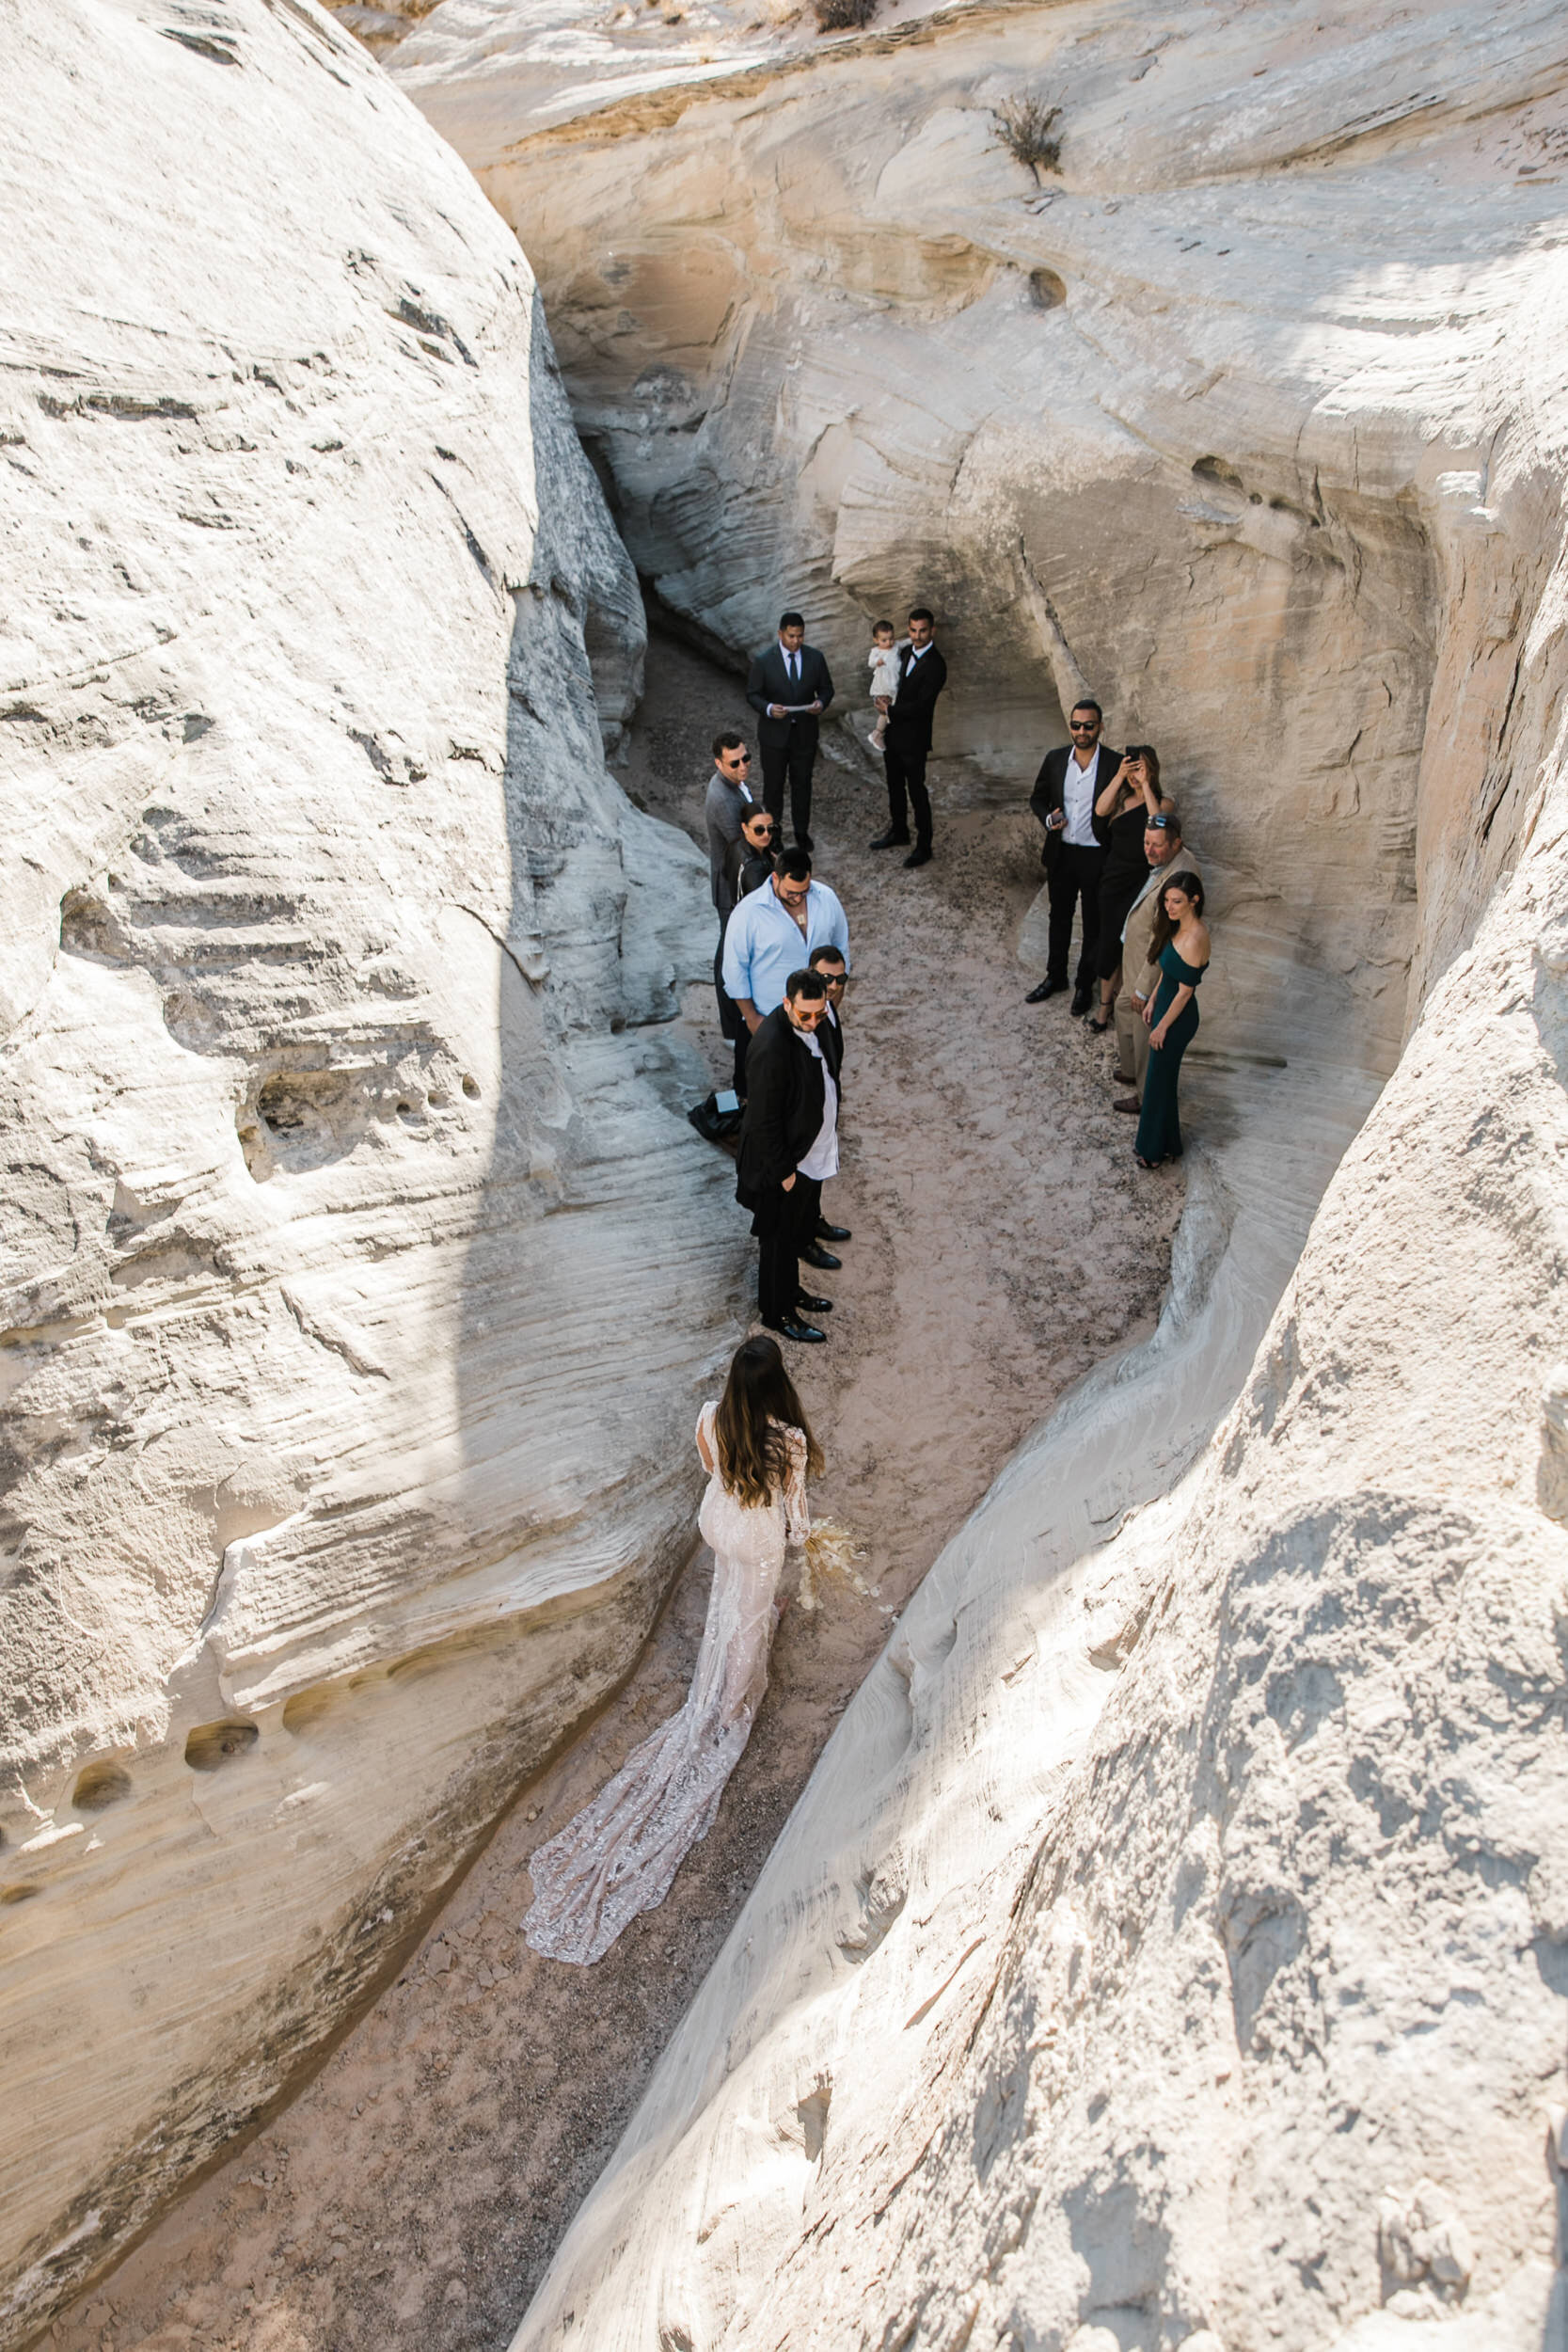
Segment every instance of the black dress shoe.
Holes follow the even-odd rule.
[[[843,1262],[822,1247],[820,1242],[815,1239],[800,1253],[800,1262],[821,1270],[840,1270]]]
[[[1092,995],[1088,991],[1078,990],[1074,993],[1069,1009],[1071,1015],[1076,1018],[1082,1018],[1088,1010],[1092,1001]]]
[[[809,854],[814,852],[814,841],[808,833],[798,833],[795,836],[795,846]]]
[[[829,1223],[824,1220],[819,1220],[816,1232],[816,1240],[838,1243],[846,1242],[853,1237],[849,1229]]]
[[[766,1326],[784,1338],[799,1343],[818,1343],[826,1342],[826,1333],[814,1326],[802,1323],[791,1317]]]
[[[1047,977],[1027,994],[1024,1001],[1031,1004],[1041,1003],[1056,993],[1065,992],[1068,984],[1065,980]]]
[[[902,863],[906,869],[919,868],[933,861],[933,850],[929,844],[919,843]]]
[[[907,832],[898,832],[890,828],[872,839],[868,846],[874,850],[881,850],[898,846],[907,846],[911,838]]]
[[[797,1309],[805,1312],[817,1313],[832,1311],[833,1302],[827,1297],[813,1295],[801,1291],[797,1294]]]

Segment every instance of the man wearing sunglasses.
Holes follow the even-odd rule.
[[[743,737],[730,729],[716,736],[712,747],[715,765],[704,802],[712,898],[719,916],[720,930],[714,966],[714,980],[721,1032],[733,1048],[735,1091],[744,1100],[748,1026],[723,986],[722,966],[726,928],[737,898],[732,857],[742,842],[746,818],[763,814],[752,798],[749,784],[751,758]]]
[[[802,966],[789,973],[781,988],[781,1000],[758,1025],[752,1039],[752,1080],[736,1157],[736,1200],[752,1213],[752,1232],[760,1243],[758,1297],[763,1325],[796,1343],[822,1343],[827,1333],[805,1315],[828,1311],[833,1302],[800,1291],[799,1262],[818,1222],[822,1181],[837,1171],[837,1087],[816,1033],[826,1010],[826,986],[819,973]]]
[[[814,948],[808,965],[819,974],[827,988],[826,1009],[816,1033],[831,1076],[842,1095],[844,1036],[841,1016],[849,977],[843,949],[832,944]],[[840,1268],[842,1262],[825,1246],[830,1243],[841,1244],[852,1238],[850,1229],[830,1222],[819,1211],[813,1237],[800,1253],[804,1263],[829,1270]]]
[[[715,764],[705,799],[705,816],[712,896],[722,927],[735,902],[735,894],[725,871],[726,853],[740,838],[745,816],[757,805],[751,789],[751,755],[743,737],[732,730],[722,731],[713,739],[712,752]]]
[[[1047,976],[1028,995],[1026,1002],[1038,1003],[1069,987],[1068,969],[1075,907],[1081,911],[1081,947],[1070,1009],[1075,1016],[1087,1011],[1095,983],[1100,885],[1106,859],[1109,831],[1095,810],[1097,794],[1120,765],[1122,755],[1101,743],[1102,715],[1099,703],[1088,696],[1074,704],[1069,713],[1070,744],[1048,752],[1037,778],[1029,805],[1046,832],[1040,858],[1046,869],[1049,908]]]

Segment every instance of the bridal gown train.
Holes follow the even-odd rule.
[[[784,1428],[787,1470],[782,1491],[762,1506],[746,1506],[726,1489],[716,1467],[700,1507],[698,1527],[713,1553],[714,1570],[704,1636],[685,1707],[641,1745],[594,1800],[530,1860],[535,1899],[521,1925],[528,1945],[543,1956],[583,1965],[601,1958],[634,1916],[661,1903],[685,1856],[709,1831],[728,1778],[744,1749],[767,1683],[768,1656],[778,1614],[774,1597],[788,1544],[803,1544],[810,1530],[805,1493],[806,1443],[800,1429]],[[716,1465],[715,1403],[707,1403],[699,1417],[698,1433]]]

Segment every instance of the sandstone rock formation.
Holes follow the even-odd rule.
[[[700,966],[708,929],[703,861],[620,795],[603,756],[641,685],[641,601],[571,425],[527,265],[463,167],[332,20],[295,0],[25,0],[7,12],[0,177],[7,289],[0,419],[0,786],[4,813],[0,1053],[5,1514],[0,1594],[0,2306],[23,2331],[277,2090],[403,1947],[420,1911],[507,1796],[627,1667],[689,1535],[687,1403],[725,1332],[722,1286],[689,1279],[732,1232],[721,1169],[679,1117],[685,1083],[647,1030]]]
[[[824,40],[799,16],[773,32],[757,10],[647,11],[586,0],[544,11],[507,0],[445,0],[388,53],[392,72],[473,167],[537,268],[580,427],[614,486],[623,534],[667,606],[731,650],[763,640],[786,589],[805,605],[843,679],[862,676],[866,618],[922,591],[937,610],[953,673],[940,744],[1016,787],[1053,726],[1053,695],[1098,688],[1123,736],[1153,735],[1201,824],[1205,848],[1267,896],[1282,865],[1310,861],[1291,897],[1306,952],[1355,978],[1373,1032],[1398,1040],[1412,937],[1414,783],[1442,596],[1427,510],[1484,543],[1487,452],[1510,370],[1485,344],[1476,289],[1549,231],[1560,209],[1561,25],[1544,0],[1509,11],[1477,38],[1473,10],[1208,7],[1154,20],[1141,5],[884,9],[868,32]],[[1019,162],[1003,141],[1005,110],[1028,98],[1059,108],[1059,171]],[[1510,588],[1473,624],[1506,700]]]
[[[1564,952],[1562,195],[1568,54],[1556,10],[1080,5],[882,12],[868,31],[824,43],[806,23],[673,12],[447,0],[388,52],[393,72],[470,161],[539,268],[576,405],[640,565],[693,628],[734,650],[765,634],[786,585],[848,671],[870,614],[919,587],[938,608],[955,677],[942,741],[984,776],[1024,776],[1058,697],[1096,687],[1119,730],[1157,739],[1224,884],[1216,977],[1231,978],[1169,1314],[1150,1348],[1106,1371],[1008,1471],[929,1579],[828,1752],[720,1963],[518,2335],[518,2346],[1034,2344],[1061,2352],[1559,2347],[1565,2304],[1554,2286],[1568,1934],[1558,1885],[1564,1832],[1562,1299]],[[1000,135],[1010,104],[1059,107],[1057,156],[1018,161]],[[1403,1039],[1398,1068],[1335,1175],[1333,1164]]]

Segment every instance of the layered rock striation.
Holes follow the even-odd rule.
[[[1040,2344],[1057,2352],[1376,2352],[1437,2339],[1462,2352],[1540,2352],[1561,2338],[1556,2233],[1563,2139],[1564,1509],[1561,1350],[1564,954],[1562,368],[1568,56],[1556,12],[1083,5],[889,12],[827,41],[803,19],[446,0],[388,52],[394,74],[468,158],[540,269],[575,403],[641,568],[692,628],[733,651],[763,638],[787,595],[852,676],[867,619],[918,590],[936,607],[954,677],[939,736],[951,777],[1024,783],[1069,695],[1098,691],[1117,739],[1153,738],[1221,889],[1188,1211],[1162,1332],[1085,1391],[1012,1466],[932,1573],[834,1740],[610,2169],[579,2217],[516,2340],[520,2346]]]
[[[0,926],[0,2307],[24,2333],[282,2085],[404,1946],[420,1911],[513,1790],[627,1668],[689,1537],[689,1406],[724,1332],[722,1173],[678,1116],[684,1083],[646,1025],[671,1012],[710,934],[703,861],[619,793],[604,757],[640,688],[643,625],[638,585],[574,432],[529,269],[466,169],[332,20],[295,0],[27,0],[8,13],[0,174],[6,294],[0,404],[0,763],[5,921]]]

